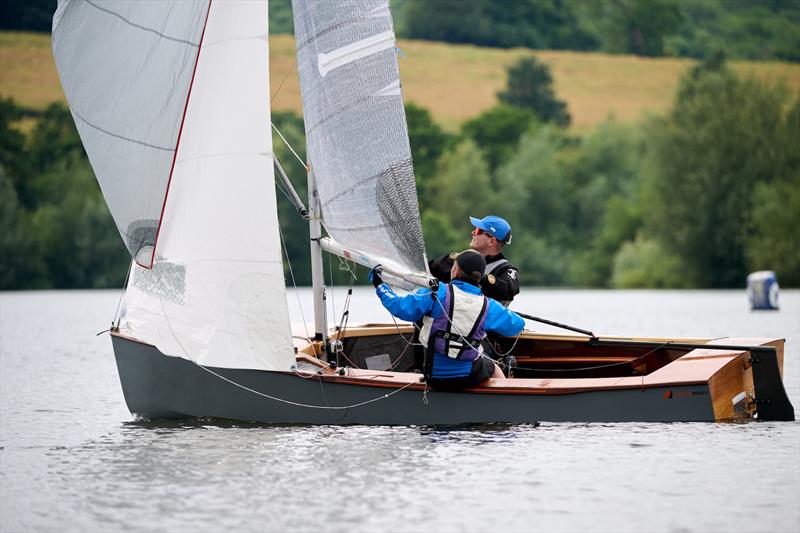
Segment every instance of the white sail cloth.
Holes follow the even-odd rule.
[[[340,245],[391,261],[413,272],[428,272],[396,56],[394,30],[387,0],[340,0],[334,1],[292,0],[309,163],[317,185],[325,229]]]
[[[121,331],[158,347],[164,354],[183,357],[213,367],[288,370],[294,362],[281,258],[273,169],[269,100],[267,1],[239,1],[187,2],[208,8],[207,19],[188,18],[201,26],[202,41],[190,93],[165,206],[152,269],[134,265],[125,299],[125,312]],[[152,20],[162,6],[161,2],[109,2],[110,8],[128,13],[128,21]],[[68,31],[89,31],[104,34],[110,29],[94,20],[72,27]],[[134,159],[118,162],[129,175],[148,170]],[[149,35],[152,29],[141,22],[129,22],[140,34]],[[138,124],[140,117],[134,113],[118,119],[120,123]],[[128,192],[131,201],[152,191]],[[81,132],[84,143],[91,143],[95,135]],[[95,92],[110,91],[109,87],[82,87]],[[149,79],[136,83],[149,93]],[[94,166],[102,184],[104,166]],[[106,97],[124,99],[126,92]],[[135,38],[128,44],[131,50],[137,47]],[[124,185],[135,190],[135,182]],[[91,101],[82,94],[80,101]]]
[[[53,23],[52,46],[62,85],[78,130],[106,201],[125,244],[132,256],[149,267],[176,147],[209,2],[145,2],[89,0],[59,0]]]

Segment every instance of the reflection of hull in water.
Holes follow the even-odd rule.
[[[491,380],[483,386],[459,393],[426,392],[418,374],[349,368],[341,375],[313,357],[313,345],[301,346],[298,373],[239,369],[205,368],[182,358],[165,356],[154,347],[116,333],[111,337],[126,403],[132,413],[149,418],[215,417],[268,423],[416,425],[421,424],[461,424],[494,422],[531,423],[541,421],[707,421],[751,418],[793,421],[794,415],[781,381],[783,340],[726,340],[725,344],[771,345],[776,351],[757,352],[758,357],[742,351],[677,348],[664,345],[665,340],[643,342],[613,341],[626,346],[594,346],[583,338],[523,333],[512,350],[518,361],[517,379]],[[395,369],[408,366],[410,356],[407,343],[394,328],[371,326],[349,329],[343,343],[348,365],[357,366],[369,355],[388,354]]]

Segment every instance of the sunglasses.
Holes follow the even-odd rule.
[[[496,238],[494,235],[489,232],[486,231],[479,228],[475,227],[472,232],[471,235],[476,236],[483,234],[484,234],[491,238]],[[505,241],[500,241],[506,244],[510,244],[511,240],[510,234],[507,240]]]

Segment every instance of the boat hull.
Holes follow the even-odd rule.
[[[124,396],[131,413],[148,419],[175,419],[197,417],[210,417],[280,424],[445,425],[496,423],[575,422],[632,422],[715,421],[709,386],[705,384],[578,392],[567,394],[462,392],[458,393],[439,392],[410,387],[402,390],[376,386],[331,382],[287,372],[214,368],[207,368],[178,357],[165,356],[153,346],[115,335],[112,340]]]

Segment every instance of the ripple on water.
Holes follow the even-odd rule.
[[[307,531],[408,530],[529,531],[694,531],[749,530],[797,531],[800,527],[800,423],[698,424],[623,424],[543,423],[537,426],[405,427],[268,426],[212,420],[165,423],[132,421],[124,405],[107,336],[93,337],[117,305],[117,291],[2,296],[0,324],[4,349],[0,356],[0,530]],[[591,329],[659,335],[723,335],[733,329],[748,335],[787,336],[786,387],[797,408],[800,388],[800,291],[784,293],[782,312],[756,318],[742,309],[734,292],[616,293],[606,312],[598,312],[603,291],[533,291],[522,307],[546,309],[562,321],[597,325]],[[355,292],[353,309],[366,308],[375,296],[369,291]],[[695,315],[688,326],[680,311],[689,307]],[[81,313],[74,312],[76,298],[82,302]]]

